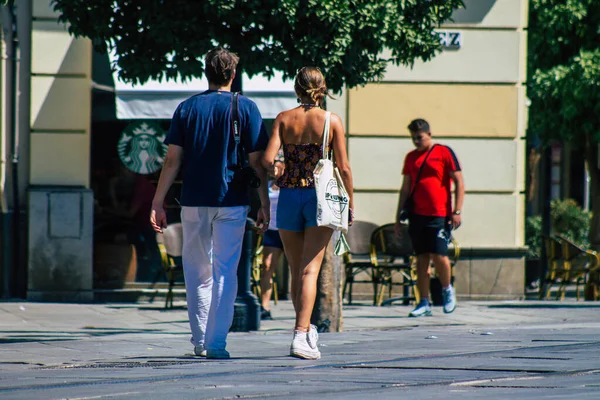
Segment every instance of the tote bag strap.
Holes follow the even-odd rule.
[[[329,159],[329,136],[330,128],[331,112],[327,111],[329,112],[326,112],[326,116],[323,134],[323,143],[322,147],[323,149],[322,158],[325,159]]]

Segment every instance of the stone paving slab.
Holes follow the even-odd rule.
[[[320,334],[320,344],[323,358],[314,362],[287,357],[293,325],[293,311],[289,302],[281,302],[273,309],[274,321],[264,321],[259,332],[231,333],[227,346],[234,358],[230,360],[208,360],[192,356],[186,310],[182,307],[167,311],[153,305],[135,304],[78,304],[0,303],[0,399],[205,399],[259,398],[278,399],[325,397],[339,399],[390,398],[433,399],[600,399],[600,308],[598,303],[554,302],[464,302],[452,315],[444,315],[437,308],[433,317],[416,319],[407,318],[410,306],[377,307],[354,305],[344,309],[345,332]]]

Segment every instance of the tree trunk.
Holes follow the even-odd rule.
[[[591,201],[592,205],[592,217],[589,236],[590,244],[592,249],[600,253],[600,177],[598,171],[594,165],[596,174],[591,175],[591,191],[592,197]],[[597,270],[591,272],[587,278],[587,283],[584,289],[584,299],[593,301],[600,299],[600,272]],[[592,167],[589,163],[587,167]]]
[[[600,253],[600,172],[598,169],[598,152],[597,145],[593,144],[588,136],[586,140],[585,157],[590,176],[592,215],[589,237],[591,248]],[[600,296],[600,273],[597,269],[589,275],[584,295],[585,300],[598,300]]]
[[[590,243],[593,250],[600,252],[600,187],[600,181],[596,179],[591,179],[592,207],[592,217],[589,236]]]
[[[591,141],[590,137],[586,137],[585,159],[589,171],[591,187],[590,189],[591,195],[592,219],[590,228],[589,239],[592,249],[600,252],[600,172],[598,169],[598,156],[597,145]]]
[[[317,326],[318,332],[341,332],[343,328],[342,303],[342,288],[344,271],[342,257],[334,255],[335,243],[339,233],[334,233],[326,250],[325,256],[321,268],[317,284],[317,294],[315,304],[311,318],[311,323]]]

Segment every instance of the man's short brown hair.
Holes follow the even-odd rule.
[[[205,73],[207,78],[210,83],[218,85],[226,85],[233,77],[240,58],[234,53],[220,47],[218,47],[209,51],[205,59]]]
[[[415,133],[425,133],[430,134],[430,128],[429,123],[425,120],[420,118],[412,121],[411,122],[407,127],[410,132]]]

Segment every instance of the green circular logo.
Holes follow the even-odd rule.
[[[150,121],[137,121],[128,125],[123,131],[118,143],[118,154],[120,159],[127,168],[135,173],[144,175],[151,174],[161,169],[165,157],[167,152],[167,147],[163,142],[165,138],[165,133],[158,124]]]

